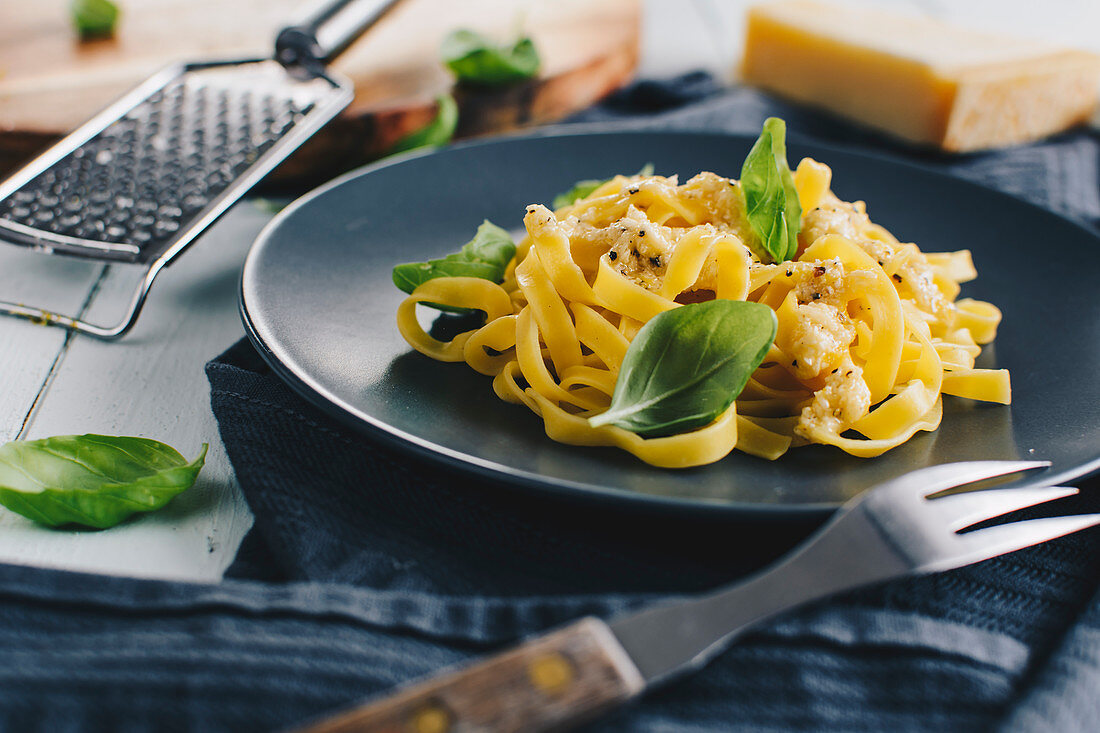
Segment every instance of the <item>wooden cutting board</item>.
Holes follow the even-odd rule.
[[[330,175],[381,155],[404,135],[428,123],[435,113],[434,97],[452,89],[452,78],[439,61],[440,41],[449,31],[467,26],[504,42],[522,32],[532,36],[543,60],[538,80],[495,91],[455,89],[460,108],[459,137],[466,137],[552,121],[583,108],[629,80],[637,63],[640,28],[640,0],[406,0],[341,56],[333,68],[355,81],[356,98],[344,113],[278,169],[280,179]],[[69,0],[37,0],[33,2],[0,2],[0,176],[9,172],[163,66],[181,60],[270,56],[276,32],[303,9],[301,0],[116,0],[123,12],[114,38],[80,43],[68,17]]]

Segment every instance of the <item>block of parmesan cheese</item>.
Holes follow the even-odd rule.
[[[1100,58],[1090,53],[958,29],[933,20],[808,0],[788,0],[752,8],[747,16],[745,48],[741,71],[744,81],[794,100],[813,105],[913,142],[934,145],[949,151],[968,151],[1012,145],[1044,137],[1087,120],[1096,106],[1100,79]]]

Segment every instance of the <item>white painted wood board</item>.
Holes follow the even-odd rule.
[[[59,362],[47,394],[33,413],[25,438],[92,432],[150,437],[166,442],[191,458],[205,441],[211,448],[196,486],[175,499],[166,508],[105,531],[48,530],[6,510],[0,510],[0,561],[112,574],[215,582],[228,566],[252,520],[224,452],[209,404],[209,389],[203,370],[204,363],[244,335],[236,307],[239,272],[246,250],[270,215],[248,201],[239,204],[158,278],[137,326],[129,336],[113,344],[83,337],[74,338]],[[130,296],[137,272],[115,265],[108,272],[88,312],[89,319],[106,321],[116,316]]]
[[[0,443],[14,439],[19,433],[31,407],[42,390],[56,361],[62,353],[67,337],[65,332],[55,328],[48,328],[25,320],[3,317],[0,321]],[[0,299],[75,315],[85,301],[103,268],[101,264],[40,254],[27,248],[0,244]]]

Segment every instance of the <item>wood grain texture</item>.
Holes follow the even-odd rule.
[[[553,120],[584,107],[628,80],[636,66],[640,28],[640,0],[491,0],[406,0],[339,58],[333,68],[353,80],[357,95],[348,110],[275,174],[282,179],[330,175],[383,154],[402,137],[430,121],[435,97],[450,90],[453,81],[438,59],[442,37],[455,28],[472,27],[502,41],[523,31],[532,34],[544,62],[538,79],[502,94],[489,90],[463,90],[460,96],[461,135],[467,136]],[[77,42],[63,3],[1,3],[0,13],[0,172],[10,170],[171,61],[270,55],[276,31],[302,4],[293,0],[127,0],[115,38],[85,43]]]
[[[640,674],[605,623],[596,618],[587,618],[475,664],[436,677],[396,692],[391,696],[303,728],[298,733],[387,733],[398,730],[414,733],[512,733],[557,730],[576,725],[617,704],[621,704],[640,693],[645,686]]]
[[[0,317],[0,443],[14,439],[19,433],[32,406],[43,391],[53,369],[63,354],[68,335],[63,331],[12,318]],[[0,246],[0,300],[45,307],[58,312],[76,313],[85,302],[104,265],[42,255],[23,248]]]
[[[0,508],[0,561],[105,573],[211,582],[218,580],[233,557],[252,520],[224,452],[209,404],[209,390],[202,365],[244,334],[237,311],[237,287],[244,254],[270,214],[245,201],[232,210],[159,278],[133,335],[119,342],[107,343],[87,338],[72,338],[60,359],[45,397],[39,401],[28,427],[26,438],[89,432],[144,436],[167,442],[190,459],[204,442],[212,446],[197,484],[162,509],[102,532],[47,529]],[[124,307],[137,274],[135,268],[113,265],[101,284],[87,313],[90,319],[108,321]],[[0,355],[21,341],[4,339],[4,330],[65,340],[65,332],[11,319],[0,319]],[[26,397],[20,402],[5,395],[0,405],[17,413],[30,407]],[[30,354],[39,361],[50,359],[59,349],[36,345]],[[37,255],[45,263],[62,269],[76,261]],[[73,298],[85,298],[88,288],[74,289]],[[15,370],[0,359],[5,377]]]

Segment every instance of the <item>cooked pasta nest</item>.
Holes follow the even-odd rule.
[[[549,438],[577,446],[616,446],[657,467],[687,467],[715,462],[734,449],[773,460],[792,447],[814,443],[833,445],[855,456],[873,457],[903,443],[919,431],[936,430],[942,418],[942,394],[1002,403],[1011,401],[1008,371],[974,368],[981,346],[994,339],[1001,314],[991,303],[959,298],[960,284],[977,276],[968,250],[926,254],[870,221],[863,202],[844,203],[831,192],[831,169],[807,157],[792,175],[802,213],[796,258],[775,264],[753,243],[739,182],[704,171],[681,185],[675,176],[616,176],[576,202],[553,211],[539,203],[526,208],[525,232],[501,283],[470,277],[439,277],[423,283],[399,306],[397,326],[412,348],[440,361],[461,362],[492,378],[497,397],[524,406],[542,418]],[[646,322],[668,309],[716,298],[753,301],[773,308],[779,324],[775,341],[735,402],[709,425],[685,433],[647,439],[611,424],[593,428],[586,419],[607,410],[630,342]],[[445,342],[431,337],[417,321],[417,303],[484,311],[485,324]]]

